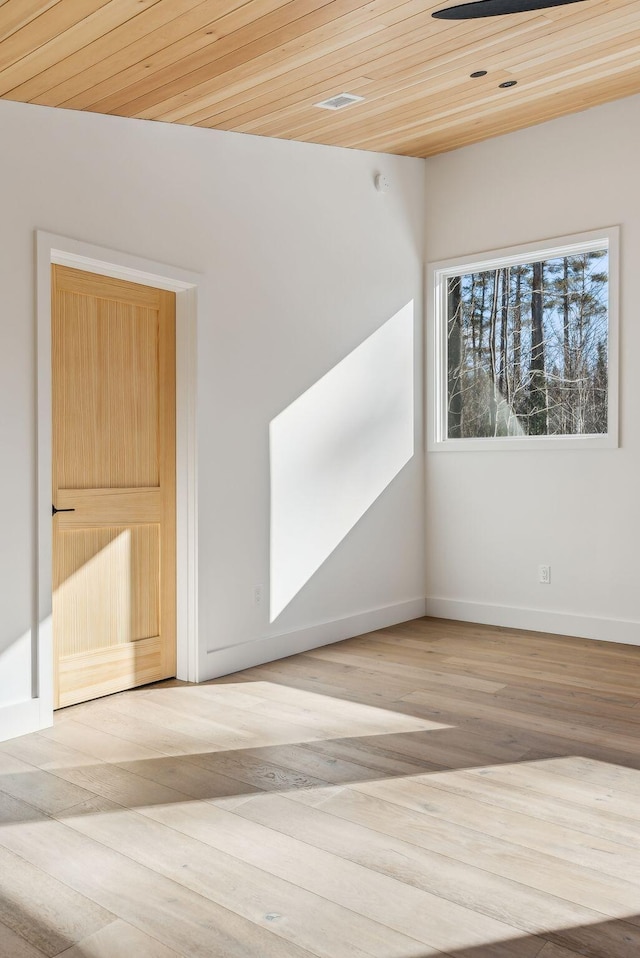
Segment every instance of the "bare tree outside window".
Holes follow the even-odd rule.
[[[578,436],[607,434],[608,424],[608,353],[609,251],[605,248],[480,271],[446,277],[447,439],[541,436]]]

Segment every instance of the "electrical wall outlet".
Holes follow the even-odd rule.
[[[254,587],[253,600],[254,598],[254,606],[261,606],[263,602],[263,585],[259,584]]]
[[[551,569],[549,565],[540,564],[539,567],[539,582],[543,584],[550,584]]]

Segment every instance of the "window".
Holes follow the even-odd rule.
[[[430,449],[543,448],[617,446],[617,228],[610,229],[432,265],[429,274],[431,304]]]

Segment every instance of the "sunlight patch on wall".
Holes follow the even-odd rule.
[[[413,302],[409,303],[274,419],[270,424],[271,504],[270,622],[274,621],[309,580],[409,460],[414,452],[414,381]]]

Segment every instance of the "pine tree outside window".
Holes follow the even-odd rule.
[[[435,264],[429,267],[429,449],[590,448],[617,446],[617,352],[618,228],[612,228]]]

